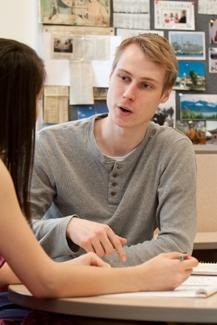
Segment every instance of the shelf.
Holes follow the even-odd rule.
[[[205,153],[210,154],[217,154],[217,145],[208,144],[206,145],[194,145],[194,147],[195,153],[200,154],[205,154],[203,153],[207,154]]]

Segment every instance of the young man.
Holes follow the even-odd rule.
[[[34,222],[35,233],[45,249],[53,258],[62,260],[72,258],[84,252],[95,251],[100,257],[105,257],[113,265],[134,265],[139,264],[164,251],[178,251],[191,253],[195,231],[196,215],[196,176],[195,159],[192,145],[188,138],[171,128],[160,126],[150,122],[159,104],[167,100],[177,76],[177,65],[175,56],[167,40],[155,34],[144,34],[124,40],[119,46],[114,60],[107,97],[108,115],[97,116],[52,127],[41,131],[38,138],[31,196],[32,210],[34,219],[39,219],[46,213],[45,218]],[[158,239],[153,239],[153,232],[157,227],[159,231]]]

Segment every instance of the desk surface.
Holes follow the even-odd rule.
[[[178,322],[216,323],[217,319],[217,294],[214,295],[207,298],[172,298],[160,297],[162,298],[150,297],[143,298],[139,297],[135,298],[124,297],[104,296],[81,298],[49,299],[40,299],[33,297],[23,285],[13,285],[9,287],[10,299],[15,303],[35,309],[72,315],[91,317],[106,318],[121,319],[139,321],[155,321]]]
[[[211,249],[217,249],[217,232],[198,232],[196,235],[194,242],[194,249],[200,250]]]

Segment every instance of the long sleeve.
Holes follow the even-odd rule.
[[[55,189],[56,189],[55,182],[55,175],[52,170],[52,164],[48,163],[51,158],[47,152],[47,146],[42,144],[40,138],[38,138],[35,154],[35,160],[31,188],[31,210],[33,218],[32,223],[34,233],[42,246],[49,255],[56,260],[64,261],[77,256],[71,249],[66,237],[66,228],[73,215],[67,216],[63,216],[54,202],[56,194]]]

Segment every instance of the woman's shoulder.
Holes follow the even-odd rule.
[[[1,158],[0,159],[0,183],[8,179],[8,180],[11,179],[10,174],[7,168]]]
[[[10,173],[2,160],[1,158],[0,161],[0,199],[8,194],[10,194],[13,189],[14,191],[14,187],[12,179]]]

